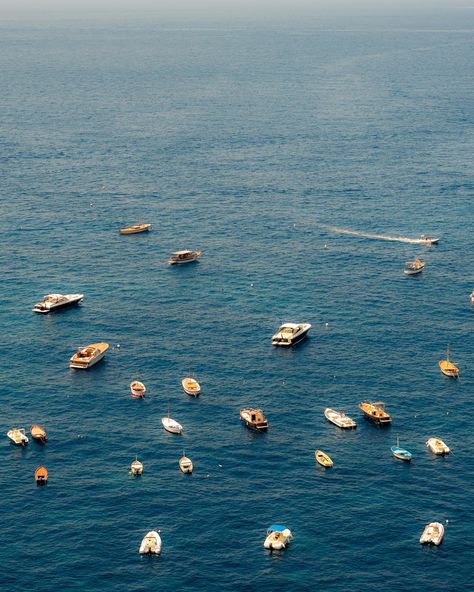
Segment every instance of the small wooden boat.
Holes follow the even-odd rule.
[[[76,352],[70,359],[70,368],[85,369],[89,368],[98,362],[104,357],[105,353],[109,347],[109,344],[105,342],[91,343],[87,346],[78,348]]]
[[[453,362],[449,358],[449,346],[447,349],[446,360],[439,360],[439,367],[442,373],[447,376],[453,378],[458,378],[460,371],[459,367]]]
[[[264,548],[272,550],[279,550],[284,549],[293,537],[291,531],[283,525],[271,525],[267,530],[267,536],[264,542]]]
[[[399,442],[399,437],[397,437],[397,446],[392,446],[391,449],[392,454],[394,457],[403,461],[411,461],[412,457],[412,453],[400,447]]]
[[[184,455],[184,451],[182,456],[179,460],[179,466],[180,470],[184,473],[192,473],[193,469],[193,464],[191,460],[191,459]]]
[[[439,438],[433,437],[427,440],[426,444],[429,449],[436,455],[445,455],[450,453],[450,448],[446,445],[444,441]]]
[[[133,476],[138,476],[142,475],[143,471],[143,465],[137,458],[131,463],[130,468],[130,474],[135,475]]]
[[[332,460],[327,454],[320,450],[316,450],[315,453],[315,458],[318,463],[322,466],[326,468],[330,468],[333,467],[333,462]]]
[[[252,409],[249,408],[245,409],[240,409],[240,417],[247,427],[259,431],[266,431],[269,425],[261,409]]]
[[[191,396],[198,397],[201,391],[200,384],[195,379],[190,377],[187,377],[182,380],[182,386],[185,393]]]
[[[26,435],[24,428],[13,428],[6,433],[8,437],[13,444],[20,446],[24,446],[28,445],[29,441],[28,437]]]
[[[182,425],[175,420],[170,417],[170,403],[168,403],[168,416],[161,419],[162,424],[165,430],[171,433],[177,434],[181,434],[183,430]]]
[[[139,233],[146,232],[150,230],[152,225],[147,223],[138,223],[133,225],[125,227],[121,227],[118,232],[123,235],[134,234]]]
[[[161,538],[159,534],[160,531],[149,531],[143,538],[139,548],[139,554],[155,554],[157,555],[161,553],[161,549],[162,543]]]
[[[35,424],[30,427],[30,433],[33,439],[38,442],[42,444],[45,444],[47,440],[47,435],[45,430],[42,426]]]
[[[146,389],[145,385],[141,382],[137,380],[131,382],[130,387],[132,397],[137,398],[144,398],[146,390]]]
[[[417,257],[411,262],[407,262],[405,266],[404,273],[407,275],[414,275],[419,273],[422,272],[426,264],[423,262]]]
[[[172,265],[177,264],[183,264],[190,263],[196,261],[201,256],[201,251],[183,250],[174,252],[168,261],[168,263]]]
[[[324,412],[326,419],[338,427],[345,429],[350,429],[358,427],[356,423],[352,418],[348,417],[345,413],[341,411],[337,411],[330,408],[326,408]]]
[[[437,522],[433,522],[426,525],[420,538],[420,544],[428,544],[439,545],[442,541],[444,534],[444,527],[441,523]]]
[[[39,485],[43,485],[47,483],[48,477],[48,472],[46,468],[42,466],[39,466],[35,471],[35,475],[34,473],[36,483]]]
[[[380,402],[375,402],[365,401],[358,404],[363,413],[365,417],[376,423],[380,425],[389,425],[391,422],[391,418],[389,414],[385,411],[384,407],[384,403]]]

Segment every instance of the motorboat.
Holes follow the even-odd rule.
[[[429,449],[436,455],[445,455],[450,453],[450,448],[446,445],[444,441],[439,438],[433,437],[427,440],[426,444]]]
[[[397,446],[392,446],[390,449],[394,457],[403,461],[411,461],[412,457],[412,453],[407,450],[400,447],[399,443],[399,439],[397,436]]]
[[[438,362],[441,372],[445,375],[452,378],[458,378],[460,371],[459,367],[453,362],[449,358],[449,346],[447,349],[446,359]]]
[[[139,554],[153,554],[160,555],[161,551],[162,542],[159,533],[161,531],[149,531],[144,537],[141,542],[139,549]]]
[[[201,389],[200,385],[196,379],[189,377],[185,377],[181,382],[184,392],[189,395],[196,397],[200,395]]]
[[[99,342],[90,344],[84,347],[80,347],[70,359],[70,367],[78,369],[86,369],[92,366],[98,362],[104,357],[105,353],[109,347],[109,344],[104,342]]]
[[[412,261],[407,263],[406,262],[404,271],[405,275],[414,275],[422,272],[426,264],[426,263],[422,261],[417,257]]]
[[[434,245],[439,243],[440,238],[429,235],[422,234],[419,239],[421,244],[430,245]]]
[[[35,475],[34,473],[35,480],[38,485],[44,485],[47,483],[48,477],[48,472],[46,468],[42,466],[39,466],[35,471]]]
[[[384,403],[380,402],[375,402],[365,401],[358,404],[363,413],[365,417],[376,423],[380,425],[387,425],[391,423],[391,419],[390,415],[386,411],[384,407]]]
[[[133,476],[138,476],[142,475],[143,471],[143,463],[141,462],[136,458],[131,464],[130,467],[130,474],[135,475]]]
[[[442,541],[444,534],[444,527],[441,523],[437,522],[433,522],[426,525],[420,538],[420,544],[432,544],[438,546]]]
[[[470,302],[474,304],[474,290],[473,290],[470,295]]]
[[[279,525],[275,524],[270,526],[267,530],[267,536],[264,542],[264,548],[272,550],[279,550],[284,549],[293,537],[291,531],[283,525]]]
[[[245,409],[240,409],[240,419],[244,422],[246,426],[257,431],[266,431],[269,425],[261,409],[252,409],[249,408]]]
[[[279,328],[277,332],[272,337],[272,345],[279,346],[291,346],[304,339],[307,335],[312,325],[308,323],[302,323],[298,324],[294,323],[284,323]]]
[[[181,434],[183,430],[182,425],[175,420],[170,417],[170,405],[168,402],[168,415],[161,419],[162,424],[165,430],[171,433],[177,434]]]
[[[183,264],[190,263],[196,261],[200,257],[201,253],[200,251],[184,250],[174,252],[168,261],[168,263],[172,265],[177,264]]]
[[[130,389],[132,397],[137,398],[144,398],[146,390],[146,389],[145,385],[141,382],[137,380],[133,381],[132,381],[130,385]]]
[[[139,223],[129,226],[119,228],[119,233],[123,235],[134,234],[139,233],[146,232],[150,230],[152,225],[148,223]]]
[[[184,473],[192,473],[193,469],[193,464],[191,460],[191,459],[184,455],[184,451],[182,456],[179,460],[179,466],[180,470]]]
[[[41,426],[35,424],[30,427],[30,433],[33,439],[38,442],[42,444],[45,444],[47,440],[47,435],[45,429]]]
[[[84,294],[48,294],[41,301],[36,304],[32,310],[37,313],[46,314],[53,311],[80,303],[83,300]]]
[[[325,408],[324,413],[326,419],[335,425],[343,429],[349,429],[356,428],[357,426],[356,422],[351,418],[341,411],[337,411],[330,408]]]
[[[13,444],[20,446],[24,446],[28,445],[29,441],[28,437],[26,435],[24,428],[13,428],[6,433],[8,437]]]
[[[330,468],[333,467],[333,462],[332,460],[327,454],[320,450],[316,450],[315,453],[315,458],[318,463],[322,466],[326,468]]]

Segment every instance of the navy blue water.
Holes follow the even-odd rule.
[[[472,362],[473,216],[472,23],[462,14],[457,21],[352,23],[167,25],[151,22],[108,24],[76,21],[34,25],[12,21],[1,25],[0,60],[2,331],[1,397],[2,585],[12,590],[231,590],[275,586],[293,590],[370,591],[388,585],[391,590],[464,590],[471,578],[473,561]],[[313,325],[308,341],[289,351],[271,347],[270,336],[283,321],[307,321]],[[32,304],[49,292],[85,293],[81,307],[46,316],[31,313]],[[88,371],[69,370],[67,361],[78,346],[103,339],[111,344],[104,361]],[[34,424],[45,425],[50,439],[45,447],[14,448],[5,435],[9,428]],[[385,401],[394,426],[381,430],[363,420],[357,404],[364,399]],[[285,552],[269,554],[262,545],[268,525],[283,522],[295,536]],[[240,408],[261,406],[271,425],[267,434],[249,432],[239,421]],[[447,524],[441,547],[425,549],[417,542],[425,523],[435,520]],[[325,406],[343,409],[358,421],[357,431],[344,433],[324,420]],[[137,552],[142,536],[160,528],[164,547],[161,557],[143,558]],[[200,263],[177,268],[166,265],[170,252],[181,248],[202,249]],[[437,368],[448,344],[462,371],[458,382],[442,376]],[[364,235],[415,238],[423,231],[443,236],[437,248]],[[118,228],[139,218],[154,225],[151,234],[119,236]],[[447,458],[432,457],[424,444],[431,435],[443,438],[453,451]],[[165,433],[160,425],[170,400],[172,416],[185,426],[181,437]],[[202,394],[197,400],[182,393],[180,380],[191,373],[201,382]],[[390,449],[397,439],[414,454],[411,466],[391,458]],[[405,277],[402,268],[416,254],[428,263],[421,276]],[[148,388],[145,401],[131,399],[128,384],[138,374]],[[327,472],[314,463],[316,447],[330,454],[336,466]],[[177,461],[184,449],[195,465],[192,477],[179,473]],[[49,485],[37,488],[32,473],[42,463],[49,469]],[[127,469],[136,456],[145,464],[143,478],[131,479]]]

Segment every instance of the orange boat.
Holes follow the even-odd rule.
[[[458,378],[460,372],[459,368],[455,363],[450,360],[449,355],[449,346],[447,349],[446,359],[438,362],[441,372],[445,375],[452,378]]]
[[[42,444],[46,444],[47,437],[45,429],[41,426],[36,424],[33,424],[30,428],[30,433],[33,439]]]
[[[46,468],[42,466],[41,466],[36,469],[35,474],[35,479],[37,484],[39,485],[43,485],[47,483],[48,476],[48,472]]]
[[[367,418],[380,425],[386,425],[391,423],[391,418],[389,414],[385,411],[384,407],[384,403],[380,402],[375,402],[366,401],[359,403],[359,407]]]

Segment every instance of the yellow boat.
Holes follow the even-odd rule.
[[[322,466],[328,468],[333,467],[333,462],[332,460],[327,454],[320,450],[316,450],[315,453],[315,458],[318,463]]]
[[[439,367],[442,373],[447,376],[454,378],[458,378],[460,371],[458,366],[454,362],[450,361],[449,356],[449,346],[447,349],[447,355],[445,360],[439,360]]]
[[[145,232],[150,230],[151,226],[151,224],[146,224],[137,223],[137,224],[130,226],[126,227],[122,227],[119,229],[119,233],[124,235],[128,234],[132,234]]]

